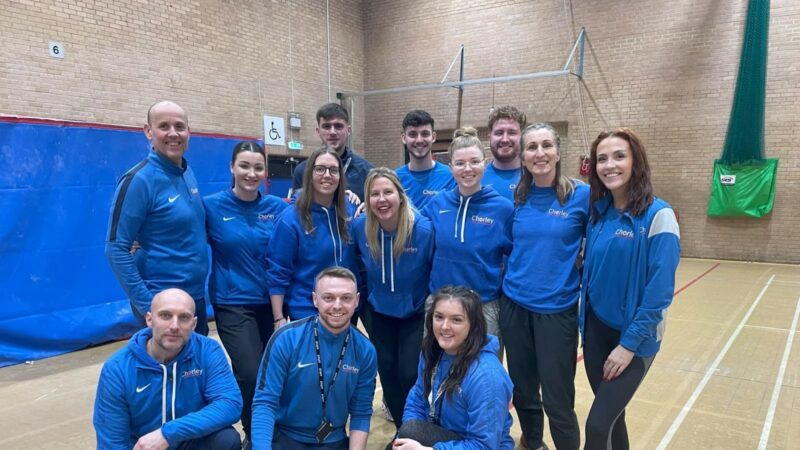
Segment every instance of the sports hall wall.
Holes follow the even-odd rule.
[[[464,88],[462,123],[485,127],[491,106],[516,105],[527,114],[529,123],[540,121],[566,122],[568,131],[562,151],[567,174],[577,177],[579,156],[601,129],[627,125],[640,133],[647,145],[657,195],[667,199],[679,212],[683,256],[792,263],[800,263],[800,235],[796,229],[800,218],[800,156],[797,150],[800,135],[800,75],[796,61],[800,60],[800,1],[771,0],[765,127],[765,154],[780,159],[774,211],[762,220],[707,218],[706,211],[714,160],[721,155],[736,80],[747,0],[705,0],[673,2],[658,0],[623,1],[519,0],[404,1],[376,0],[365,3],[365,84],[368,90],[441,81],[460,44],[465,44],[465,80],[561,69],[580,26],[587,28],[584,104],[588,144],[584,143],[577,86],[573,78],[552,78]],[[393,167],[402,163],[401,123],[404,112],[417,106],[432,112],[438,130],[452,130],[456,122],[457,89],[450,88],[365,98],[367,155],[373,162]],[[447,80],[458,80],[458,63]]]
[[[192,135],[186,157],[194,170],[204,195],[230,186],[228,166],[233,145],[242,137],[263,138],[263,115],[286,115],[290,110],[300,113],[304,125],[298,135],[309,153],[320,141],[314,134],[314,115],[318,107],[335,97],[334,86],[354,90],[363,89],[363,37],[360,1],[343,0],[273,1],[15,1],[0,1],[0,202],[4,219],[0,225],[0,366],[46,357],[125,336],[135,328],[128,304],[102,254],[115,180],[147,154],[148,144],[141,130],[149,105],[161,99],[172,99],[187,109]],[[64,59],[48,57],[48,41],[64,44]],[[356,111],[353,122],[363,131],[363,113]],[[354,135],[354,144],[362,149],[362,134]]]

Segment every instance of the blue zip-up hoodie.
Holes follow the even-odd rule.
[[[432,222],[435,234],[435,245],[430,286],[431,293],[446,285],[459,285],[469,287],[478,293],[485,303],[499,298],[502,278],[501,270],[504,257],[511,252],[510,224],[514,209],[513,204],[490,187],[485,187],[469,197],[462,196],[457,188],[438,194],[426,207],[425,214]]]
[[[501,195],[513,202],[515,189],[521,177],[521,168],[511,169],[499,169],[495,168],[494,164],[489,164],[486,168],[482,180],[482,186],[489,186],[494,188]]]
[[[206,244],[205,213],[195,177],[184,158],[180,168],[153,149],[147,157],[121,177],[118,183],[111,210],[105,252],[111,268],[127,296],[142,314],[148,312],[154,295],[167,288],[180,288],[196,299],[204,298],[205,282],[208,270],[208,254]],[[138,241],[141,248],[132,256],[130,252],[133,241]]]
[[[407,165],[397,168],[395,171],[402,185],[407,196],[411,201],[414,207],[422,212],[432,198],[440,192],[444,191],[448,191],[456,187],[456,183],[449,168],[445,165],[438,162],[434,162],[434,167],[428,170],[420,171],[411,171]]]
[[[296,204],[286,209],[279,219],[269,245],[267,278],[270,295],[282,294],[290,317],[294,320],[316,315],[317,311],[313,304],[311,295],[316,275],[326,268],[333,266],[344,266],[358,276],[357,263],[353,244],[342,238],[336,218],[336,208],[335,204],[328,208],[312,202],[311,213],[313,228],[310,233],[304,230]]]
[[[274,195],[263,195],[259,192],[256,201],[245,201],[238,198],[231,188],[205,197],[203,201],[206,209],[206,221],[208,240],[212,250],[212,267],[208,288],[210,301],[214,304],[229,305],[253,305],[269,303],[269,294],[266,278],[268,245],[279,217],[288,204]]]
[[[419,213],[415,213],[415,219],[412,232],[406,244],[404,253],[396,261],[392,252],[396,235],[379,229],[379,240],[381,244],[381,261],[376,261],[371,254],[366,235],[366,216],[359,217],[354,221],[353,232],[357,252],[365,268],[369,295],[368,300],[378,313],[389,316],[404,319],[423,311],[424,302],[429,293],[429,282],[434,240],[433,229],[430,221]]]
[[[515,210],[512,225],[513,246],[503,284],[503,290],[506,296],[527,310],[542,314],[552,314],[568,310],[578,302],[580,291],[580,271],[576,266],[576,259],[580,251],[588,218],[589,198],[589,186],[576,180],[573,193],[562,206],[559,202],[554,187],[543,188],[532,185],[525,204],[518,206]]]
[[[436,417],[436,424],[463,437],[463,440],[446,442],[434,444],[433,448],[437,450],[513,450],[515,444],[510,436],[510,430],[513,420],[509,412],[508,406],[512,398],[513,384],[508,374],[497,357],[499,345],[496,337],[489,335],[488,342],[483,348],[477,359],[473,361],[456,393],[451,398],[443,393],[435,405]],[[420,357],[417,380],[408,396],[403,416],[403,422],[414,420],[429,421],[430,397],[424,396],[424,359]],[[443,353],[432,383],[432,396],[435,397],[440,387],[448,376],[455,357]]]
[[[152,328],[143,328],[128,341],[127,346],[117,351],[103,366],[99,380],[94,408],[93,422],[96,432],[98,449],[131,449],[140,437],[159,428],[172,449],[185,440],[196,439],[235,423],[239,420],[242,407],[242,397],[223,350],[216,341],[193,332],[181,352],[169,363],[162,365],[147,353],[146,343],[152,336]]]
[[[268,343],[259,370],[253,404],[252,433],[253,450],[272,448],[273,430],[277,428],[293,440],[304,443],[317,444],[315,434],[322,422],[322,407],[319,388],[318,368],[314,340],[314,327],[318,329],[326,396],[326,416],[334,428],[324,443],[333,443],[346,439],[345,424],[349,421],[349,429],[369,432],[377,369],[377,357],[372,343],[357,329],[351,326],[347,331],[336,335],[328,331],[315,316],[292,322],[275,332]],[[349,332],[350,340],[340,370],[332,387],[330,383],[346,337]]]
[[[595,204],[600,216],[597,222],[588,224],[582,284],[582,299],[580,312],[581,332],[584,327],[587,301],[600,320],[621,333],[620,344],[640,357],[654,356],[659,350],[666,323],[666,312],[673,299],[676,272],[680,257],[679,227],[674,212],[666,202],[657,197],[641,216],[633,217],[627,212],[621,214],[613,205],[611,196],[607,195]]]

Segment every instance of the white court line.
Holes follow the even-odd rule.
[[[705,375],[692,394],[666,433],[657,447],[657,450],[665,450],[704,389],[710,379],[729,350],[762,298],[775,277],[773,274],[756,298],[753,303],[712,364],[707,370]]]
[[[781,389],[792,346],[794,336],[800,314],[800,299],[799,297],[791,327],[791,332],[788,334],[785,348],[773,391],[772,396],[759,443],[759,450],[764,450],[766,449]]]

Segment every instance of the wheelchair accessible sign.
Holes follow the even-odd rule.
[[[265,145],[284,146],[286,145],[285,136],[285,127],[284,118],[272,116],[264,116],[264,127]]]

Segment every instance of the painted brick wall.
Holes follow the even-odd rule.
[[[326,1],[314,0],[188,0],[180,2],[142,1],[10,0],[0,3],[0,113],[138,126],[144,123],[147,106],[160,99],[174,99],[188,111],[192,130],[263,137],[262,115],[285,116],[288,111],[299,111],[304,122],[301,133],[306,155],[320,144],[314,132],[314,114],[319,106],[329,101],[326,20]],[[361,0],[330,0],[331,94],[338,90],[359,90],[363,88],[364,45]],[[58,41],[65,45],[64,59],[48,57],[48,41]],[[361,134],[354,136],[354,146],[361,149]],[[357,114],[353,121],[358,126],[364,120]],[[285,149],[271,148],[274,153],[286,153]]]
[[[800,158],[795,148],[800,138],[800,82],[796,62],[800,57],[800,3],[790,0],[772,0],[766,114],[766,155],[780,158],[775,208],[771,216],[761,220],[707,218],[706,211],[714,159],[721,155],[735,84],[747,1],[655,1],[488,1],[470,0],[430,2],[377,0],[365,3],[365,85],[368,90],[440,81],[461,43],[466,47],[465,79],[471,79],[560,69],[565,61],[576,30],[586,26],[588,37],[585,71],[586,90],[582,94],[588,144],[602,128],[628,126],[638,131],[647,144],[657,195],[669,201],[679,212],[684,256],[800,263],[800,234],[795,230],[800,217]],[[567,173],[577,176],[579,154],[588,149],[581,124],[580,99],[574,78],[553,78],[465,88],[462,124],[485,126],[488,112],[493,105],[513,104],[526,112],[530,121],[566,121],[569,129],[562,149]],[[365,98],[365,143],[368,157],[376,163],[393,167],[403,163],[399,134],[403,114],[414,107],[431,111],[439,129],[451,129],[456,123],[457,90],[445,89]],[[456,69],[447,80],[458,80]]]

